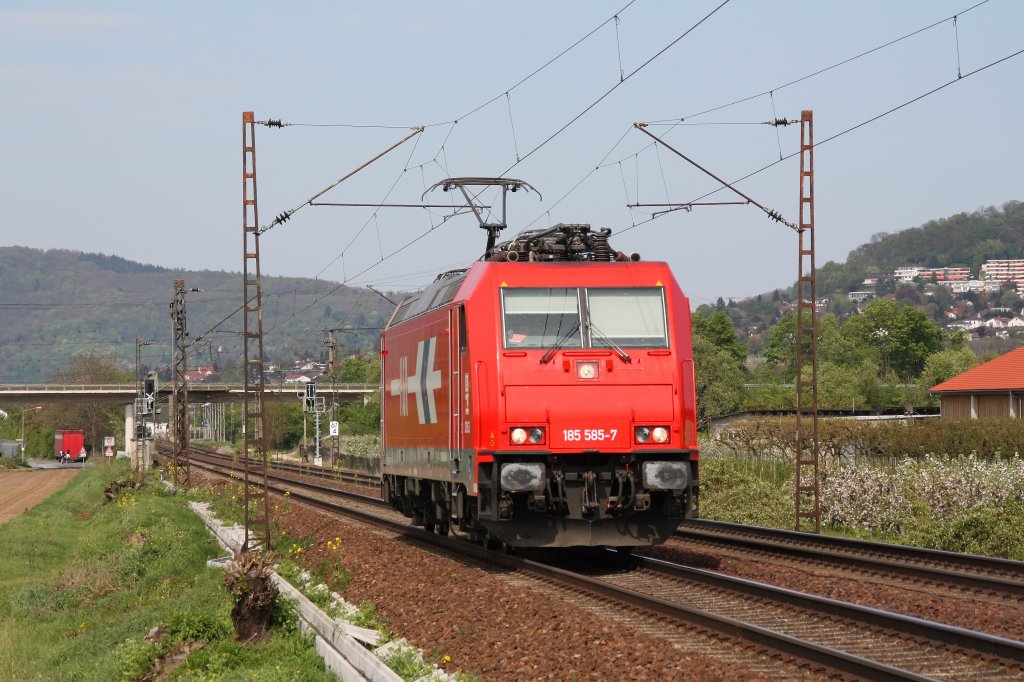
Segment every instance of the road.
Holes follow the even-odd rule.
[[[0,473],[0,523],[13,518],[28,510],[43,500],[66,483],[77,474],[81,467],[77,466],[73,468],[6,472]]]

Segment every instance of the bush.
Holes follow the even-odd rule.
[[[1005,504],[990,502],[972,509],[957,517],[933,519],[907,538],[912,544],[950,551],[986,555],[1024,561],[1024,536],[1020,530],[1024,525],[1024,504],[1015,499]]]
[[[884,467],[866,460],[829,465],[825,468],[820,491],[823,524],[836,529],[881,533],[888,539],[903,543],[956,551],[1024,558],[1024,543],[1018,530],[1024,519],[1024,461],[1019,456],[982,458],[972,453],[963,457],[927,455],[920,459],[905,458],[896,467]]]
[[[1011,453],[1024,453],[1024,430],[1019,419],[952,420],[939,418],[926,419],[871,421],[821,418],[818,422],[820,449],[823,462],[852,458],[882,458],[893,464],[907,456],[922,457],[927,453],[965,455],[972,452]],[[735,457],[792,456],[796,424],[795,417],[756,416],[733,425],[716,437],[717,444]]]
[[[911,501],[902,493],[900,482],[893,471],[878,467],[848,463],[826,470],[819,490],[822,525],[840,529],[864,530],[873,532],[896,533],[902,531],[912,511]]]
[[[185,642],[202,641],[213,641],[227,637],[231,634],[231,626],[228,620],[212,613],[206,612],[176,612],[168,618],[168,633]]]
[[[765,480],[755,463],[712,458],[701,460],[700,483],[701,517],[706,518],[761,526],[785,528],[793,526],[795,515],[795,502],[792,483],[782,483],[772,480]]]

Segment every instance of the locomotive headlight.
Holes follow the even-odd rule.
[[[653,461],[642,463],[642,482],[644,488],[656,490],[682,490],[687,487],[689,479],[689,462],[663,462]]]
[[[536,444],[542,444],[545,440],[545,429],[541,427],[516,427],[510,430],[510,441],[513,445]]]
[[[634,432],[635,442],[640,444],[653,443],[663,444],[669,442],[670,434],[668,427],[662,426],[636,426]]]
[[[599,363],[595,361],[582,361],[576,363],[576,375],[578,379],[590,380],[599,378]]]
[[[501,466],[500,475],[500,484],[502,489],[510,492],[533,491],[544,490],[546,483],[546,472],[545,465],[541,463],[506,463]]]

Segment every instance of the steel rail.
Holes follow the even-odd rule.
[[[637,557],[639,565],[649,570],[706,585],[838,617],[900,633],[969,649],[973,651],[998,657],[1020,664],[1024,663],[1024,642],[906,615],[842,601],[697,568],[689,567],[647,557]]]
[[[673,536],[679,538],[722,543],[733,546],[808,559],[824,559],[852,567],[893,573],[979,589],[1000,591],[1024,598],[1024,579],[1003,577],[1009,575],[1024,576],[1024,562],[998,558],[897,545],[793,531],[704,520],[685,521]]]

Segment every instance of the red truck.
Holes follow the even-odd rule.
[[[87,458],[87,453],[84,447],[84,432],[81,430],[59,430],[55,432],[54,451],[54,456],[56,460],[63,462],[85,462]]]

